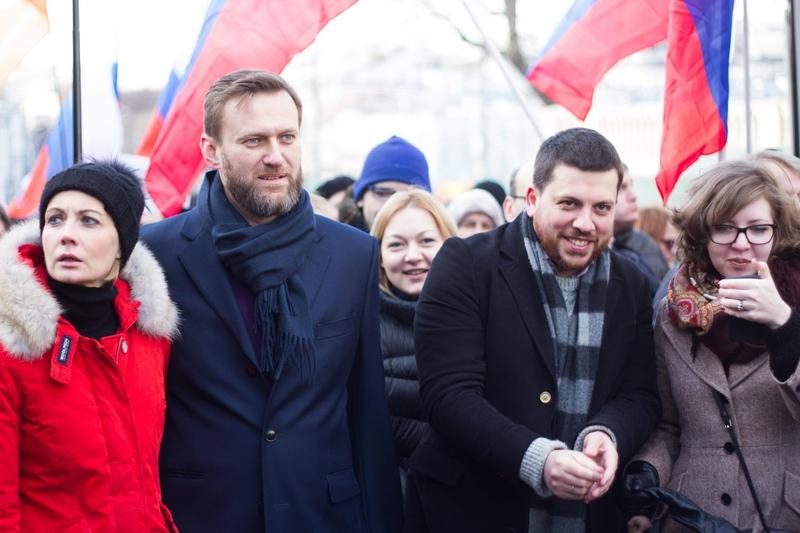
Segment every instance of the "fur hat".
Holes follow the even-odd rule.
[[[428,166],[425,156],[419,149],[409,142],[397,136],[392,136],[391,138],[373,148],[367,156],[359,178],[356,182],[353,196],[356,201],[360,200],[369,186],[385,181],[396,181],[406,183],[431,191]]]
[[[57,193],[69,190],[76,190],[97,198],[102,204],[114,222],[118,237],[121,254],[119,268],[123,268],[138,241],[140,222],[144,207],[144,196],[141,182],[132,169],[118,161],[98,161],[77,164],[55,175],[46,183],[40,200],[39,211],[40,232],[44,227],[46,207]]]
[[[505,222],[502,210],[492,195],[488,192],[482,189],[471,189],[453,198],[449,204],[448,209],[452,216],[457,226],[459,226],[464,218],[469,214],[476,213],[480,213],[484,214],[494,221],[496,227],[501,225]]]

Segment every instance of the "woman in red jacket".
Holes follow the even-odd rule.
[[[177,311],[170,299],[162,271],[150,252],[137,242],[144,201],[140,182],[130,170],[116,162],[81,163],[53,177],[45,187],[40,205],[39,226],[34,222],[17,227],[0,240],[0,531],[49,532],[155,532],[176,531],[168,511],[161,502],[158,468],[158,454],[163,428],[165,404],[164,383],[171,337],[177,330]]]

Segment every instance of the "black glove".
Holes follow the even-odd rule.
[[[659,477],[654,465],[644,461],[633,461],[626,466],[623,475],[623,494],[620,506],[625,514],[629,517],[637,515],[642,515],[652,519],[657,507],[658,502],[642,493],[645,489],[659,487]]]

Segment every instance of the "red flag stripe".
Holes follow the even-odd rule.
[[[10,217],[16,219],[24,219],[31,215],[38,208],[39,203],[46,179],[47,170],[50,163],[47,144],[45,143],[41,148],[30,174],[30,180],[26,189],[22,195],[14,199],[9,205],[7,211]]]
[[[725,146],[727,139],[727,130],[724,118],[727,107],[727,71],[732,13],[732,0],[722,0],[727,6],[727,16],[720,16],[720,0],[694,1],[694,9],[716,9],[716,27],[704,28],[705,32],[702,36],[698,33],[693,16],[684,0],[672,0],[669,31],[664,110],[664,127],[662,137],[660,170],[656,178],[656,184],[665,204],[682,173],[701,156],[718,152]],[[722,50],[717,52],[721,57],[704,57],[702,38],[722,40],[727,35],[727,43],[715,43]],[[718,72],[714,77],[722,86],[718,90],[721,96],[720,107],[714,97],[707,73],[711,63]]]
[[[353,4],[356,0],[296,0],[292,2],[277,0],[228,0],[220,13],[203,46],[166,120],[155,146],[151,163],[146,178],[147,188],[154,202],[166,217],[177,213],[205,165],[199,149],[199,139],[202,132],[203,102],[205,92],[212,82],[227,73],[238,69],[249,68],[280,72],[294,55],[307,47],[326,23]]]
[[[597,0],[585,12],[530,68],[528,78],[533,85],[552,100],[566,108],[578,118],[584,120],[591,106],[594,90],[607,71],[622,58],[663,41],[667,37],[668,3],[664,0]],[[576,5],[583,1],[577,0]]]

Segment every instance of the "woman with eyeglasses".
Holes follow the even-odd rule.
[[[623,473],[623,507],[629,515],[628,532],[648,531],[656,509],[639,490],[658,485],[684,494],[708,513],[724,518],[740,529],[765,530],[769,527],[800,531],[800,373],[797,368],[800,357],[800,258],[800,217],[793,200],[765,170],[755,162],[725,162],[711,169],[691,184],[686,205],[676,214],[680,266],[671,280],[667,297],[662,301],[655,327],[658,382],[663,412],[658,428]],[[679,530],[675,522],[668,522],[663,531]]]

